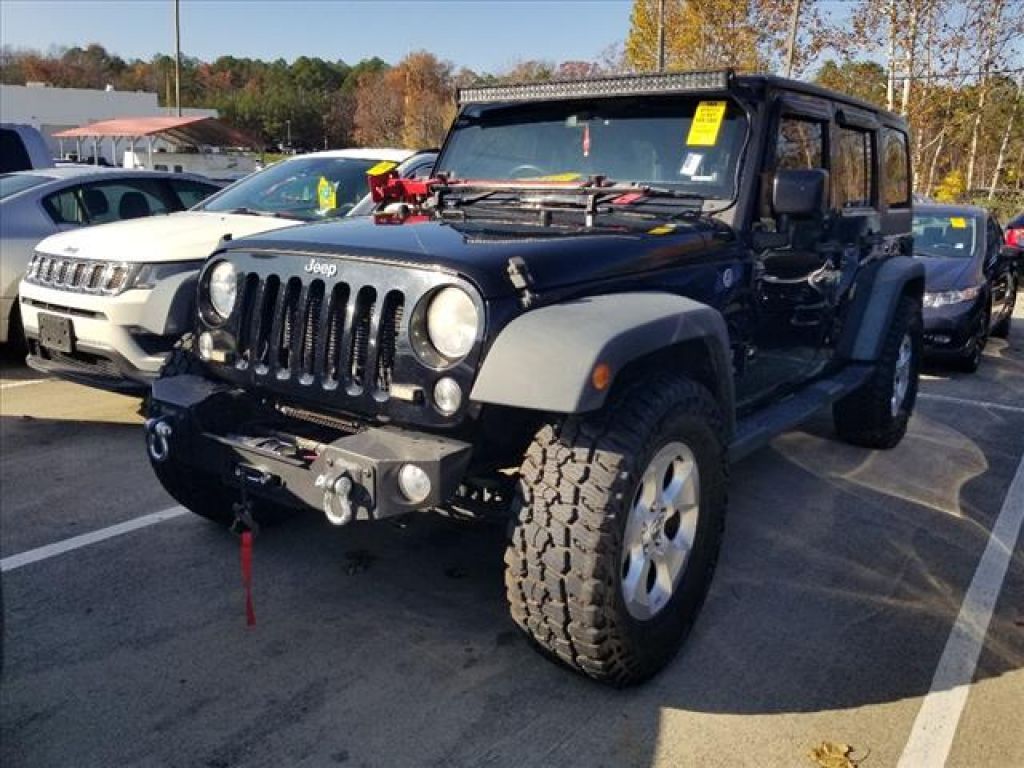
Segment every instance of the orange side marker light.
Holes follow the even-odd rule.
[[[611,370],[608,364],[604,363],[599,363],[593,368],[591,379],[593,387],[599,391],[603,391],[608,388],[611,381]]]

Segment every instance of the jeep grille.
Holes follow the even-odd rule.
[[[329,285],[322,279],[283,278],[273,274],[248,273],[240,277],[240,286],[236,368],[253,372],[258,377],[281,380],[296,379],[300,384],[330,390],[342,387],[350,396],[368,392],[380,397],[390,392],[398,342],[402,332],[406,298],[402,291],[339,281]]]

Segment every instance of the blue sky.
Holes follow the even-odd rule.
[[[181,0],[182,51],[207,61],[223,55],[292,60],[302,54],[352,63],[375,54],[393,64],[412,50],[426,49],[459,65],[479,71],[500,71],[524,59],[595,59],[608,45],[624,40],[629,24],[631,0]],[[73,46],[97,42],[124,58],[148,58],[157,53],[173,53],[173,0],[0,0],[0,44],[48,51],[52,46]]]

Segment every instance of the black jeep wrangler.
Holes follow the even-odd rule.
[[[828,405],[840,438],[868,448],[891,448],[901,440],[915,402],[921,346],[922,266],[911,258],[911,186],[907,126],[899,117],[852,98],[794,81],[726,72],[652,75],[462,89],[461,107],[429,181],[372,178],[379,211],[373,219],[314,224],[226,242],[209,258],[199,280],[197,332],[184,340],[153,387],[146,441],[154,470],[170,494],[200,516],[226,522],[286,506],[319,510],[335,525],[430,510],[470,515],[507,514],[513,523],[504,563],[511,616],[542,649],[585,675],[621,686],[643,680],[667,664],[692,624],[709,586],[723,534],[729,464]]]

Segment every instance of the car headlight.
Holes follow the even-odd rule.
[[[237,289],[236,271],[233,264],[222,260],[211,269],[208,280],[208,293],[210,304],[215,313],[222,318],[228,318],[235,304]]]
[[[440,290],[431,301],[426,314],[427,333],[433,346],[443,355],[450,360],[460,359],[470,352],[476,339],[479,325],[478,312],[470,296],[461,288],[450,286]]]
[[[187,272],[198,272],[206,260],[193,260],[189,261],[154,264],[143,264],[139,267],[130,287],[138,289],[152,289],[162,280]]]
[[[981,289],[979,285],[965,289],[949,291],[924,293],[923,307],[936,308],[972,301],[977,298]]]

